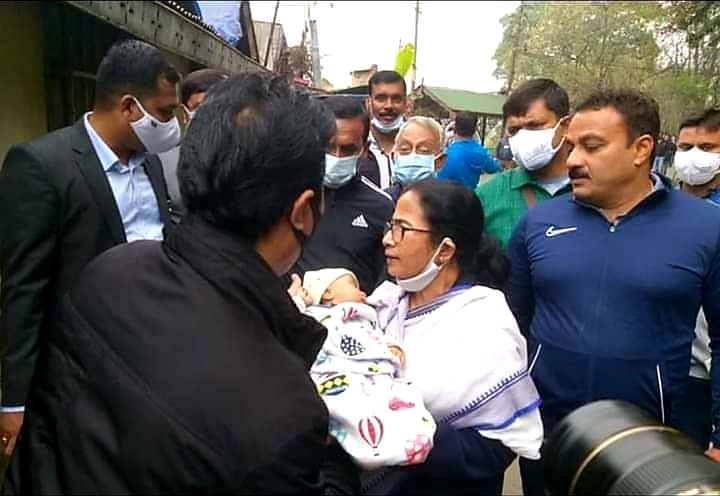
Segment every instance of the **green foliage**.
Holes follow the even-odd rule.
[[[504,36],[495,53],[496,77],[512,80],[513,87],[528,79],[540,77],[554,79],[568,91],[573,105],[594,89],[609,87],[634,87],[651,94],[657,99],[663,113],[664,130],[674,132],[685,112],[718,102],[720,85],[717,74],[720,67],[720,2],[663,2],[655,1],[633,2],[592,1],[588,2],[522,2],[517,10],[503,18]]]
[[[396,56],[396,58],[394,70],[400,74],[401,76],[405,77],[410,68],[411,68],[414,56],[414,44],[409,43],[404,46],[400,48]]]

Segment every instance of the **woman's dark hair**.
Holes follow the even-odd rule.
[[[427,179],[410,185],[403,193],[413,192],[417,194],[430,230],[433,243],[438,244],[446,237],[452,239],[456,247],[455,257],[460,271],[459,281],[482,285],[497,289],[504,290],[509,277],[510,263],[497,242],[484,232],[484,212],[482,204],[475,194],[466,187],[457,183],[432,179]]]
[[[317,193],[316,198],[320,199],[324,170],[325,149],[335,132],[335,119],[322,103],[291,86],[284,77],[247,73],[218,82],[212,86],[191,122],[181,148],[178,169],[179,188],[189,216],[195,216],[253,242],[287,214],[293,203],[302,192],[309,189]]]

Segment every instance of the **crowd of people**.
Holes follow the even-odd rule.
[[[377,71],[369,81],[366,101],[340,95],[319,99],[279,77],[252,73],[235,75],[205,68],[182,77],[157,49],[141,41],[125,40],[113,45],[98,67],[94,107],[73,125],[10,148],[0,172],[0,329],[3,337],[0,439],[11,462],[3,484],[6,494],[29,493],[502,494],[504,472],[518,456],[525,495],[544,494],[542,446],[560,420],[580,406],[601,399],[626,400],[685,433],[715,461],[720,456],[720,364],[716,364],[720,301],[720,110],[712,108],[688,117],[679,128],[671,158],[679,186],[665,176],[670,139],[659,150],[660,118],[656,101],[632,89],[597,90],[572,109],[566,91],[554,81],[535,78],[514,89],[503,106],[503,139],[494,158],[474,140],[478,117],[464,111],[455,116],[451,140],[435,118],[410,114],[406,81],[394,71]]]

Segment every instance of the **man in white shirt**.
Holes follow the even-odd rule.
[[[368,96],[366,100],[366,107],[371,119],[371,131],[369,137],[369,149],[375,160],[360,160],[359,165],[360,174],[368,179],[381,189],[387,189],[392,183],[394,168],[391,154],[397,134],[404,121],[408,108],[407,88],[405,81],[401,75],[394,71],[380,71],[372,76],[368,84]]]

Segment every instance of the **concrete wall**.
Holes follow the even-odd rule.
[[[3,102],[0,113],[0,165],[8,149],[14,144],[30,140],[47,132],[46,109],[46,100],[44,82],[44,32],[41,2],[0,2],[0,21],[2,25],[0,32],[0,86]]]

